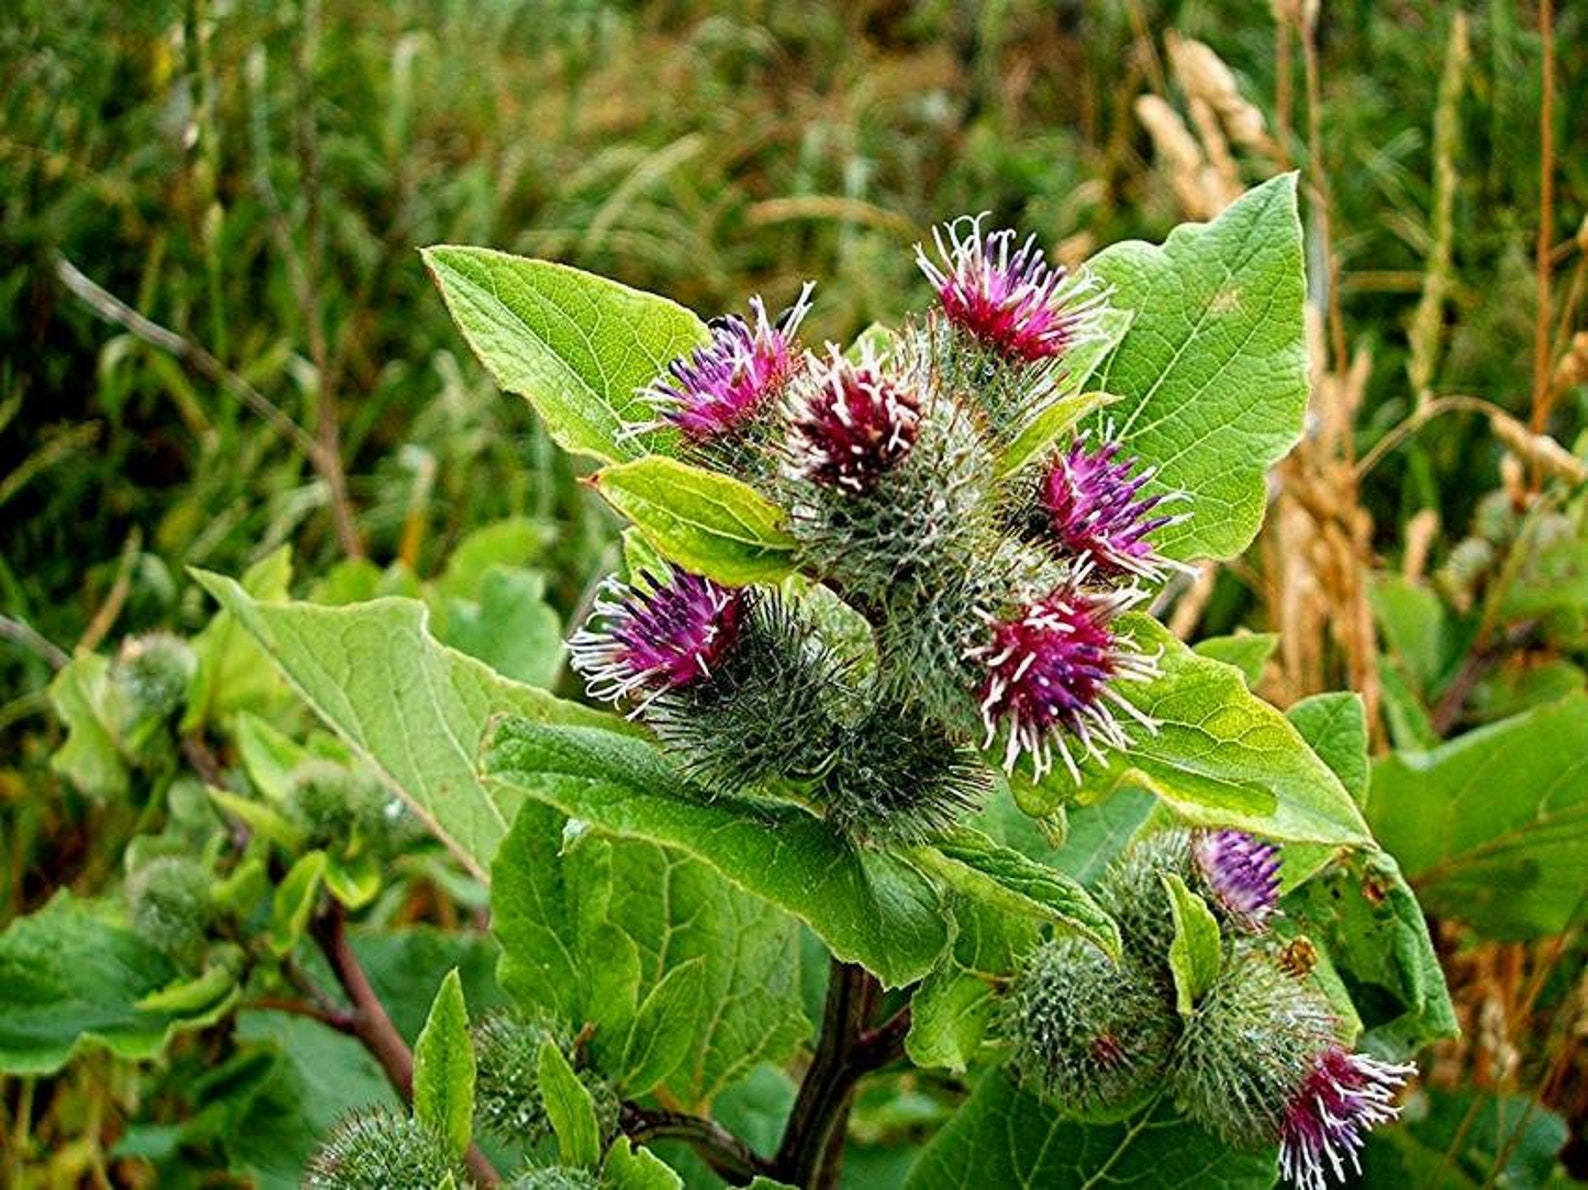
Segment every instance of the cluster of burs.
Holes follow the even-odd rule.
[[[795,339],[811,293],[774,321],[757,300],[750,319],[717,319],[708,344],[678,361],[644,394],[655,418],[644,429],[673,433],[686,460],[745,481],[778,506],[796,543],[799,577],[776,587],[732,587],[661,564],[611,584],[569,649],[595,695],[632,704],[695,783],[709,790],[797,799],[863,844],[925,841],[978,807],[994,778],[981,750],[991,747],[1011,771],[1027,756],[1034,777],[1128,743],[1123,723],[1136,713],[1117,684],[1154,675],[1154,663],[1118,630],[1117,615],[1142,600],[1163,566],[1147,536],[1167,521],[1146,472],[1118,455],[1118,444],[1074,434],[1068,448],[1023,449],[1076,388],[1069,361],[1099,335],[1108,295],[1094,279],[1049,264],[1036,245],[966,219],[939,233],[940,263],[921,256],[940,306],[890,334],[871,334],[852,352],[807,353]]]
[[[776,321],[755,301],[750,319],[719,318],[707,345],[677,362],[645,393],[655,419],[635,432],[673,431],[686,460],[742,479],[781,508],[797,549],[798,578],[776,587],[731,587],[662,563],[610,584],[570,650],[593,695],[629,705],[703,791],[798,800],[863,846],[926,842],[979,807],[994,775],[983,755],[1039,781],[1060,764],[1078,779],[1082,765],[1154,728],[1121,690],[1158,672],[1118,619],[1159,584],[1168,565],[1150,538],[1173,519],[1173,497],[1106,435],[1051,432],[1077,388],[1077,353],[1101,346],[1109,293],[1091,277],[1052,265],[1033,242],[964,218],[938,232],[935,258],[917,249],[938,307],[849,351],[804,352],[795,340],[811,291]],[[1047,942],[1028,958],[1004,998],[1001,1025],[1014,1065],[1027,1083],[1066,1113],[1120,1118],[1165,1093],[1237,1149],[1279,1144],[1286,1176],[1310,1188],[1354,1162],[1367,1127],[1394,1114],[1393,1095],[1408,1071],[1348,1052],[1302,953],[1267,943],[1279,883],[1274,848],[1237,832],[1162,831],[1117,860],[1098,892],[1125,939],[1120,961],[1073,937]],[[1219,967],[1188,1003],[1169,963],[1177,929],[1168,884],[1177,881],[1186,903],[1217,917]]]
[[[1317,954],[1302,935],[1283,943],[1270,933],[1281,887],[1278,849],[1238,831],[1156,831],[1134,845],[1112,864],[1094,891],[1120,928],[1124,951],[1118,962],[1087,941],[1066,937],[1045,942],[1027,958],[1002,1004],[1002,1026],[1012,1065],[1027,1085],[1070,1114],[1098,1121],[1123,1119],[1167,1095],[1185,1112],[1239,1150],[1279,1147],[1281,1169],[1294,1185],[1316,1190],[1356,1165],[1367,1130],[1395,1116],[1395,1094],[1413,1068],[1350,1052],[1340,1041],[1338,1017],[1311,977]],[[1190,985],[1170,964],[1178,932],[1195,930],[1189,916],[1201,915],[1218,962]]]

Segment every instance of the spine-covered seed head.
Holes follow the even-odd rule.
[[[984,216],[960,218],[933,231],[938,260],[931,258],[920,244],[916,248],[918,263],[936,291],[946,317],[957,328],[1010,360],[1028,363],[1058,358],[1090,333],[1107,293],[1088,273],[1074,274],[1048,261],[1033,235],[1021,243],[1012,228],[984,233],[980,225]]]
[[[1289,1105],[1302,1094],[1321,1055],[1337,1046],[1335,1017],[1324,997],[1257,950],[1236,952],[1188,1020],[1172,1068],[1173,1086],[1189,1114],[1237,1148],[1252,1149],[1279,1142]]]
[[[590,1171],[577,1167],[555,1166],[529,1170],[522,1174],[509,1185],[509,1190],[598,1190],[601,1184],[597,1176]]]
[[[480,1019],[471,1029],[477,1067],[475,1112],[479,1127],[502,1140],[532,1146],[549,1135],[550,1126],[539,1084],[538,1064],[541,1047],[549,1039],[571,1057],[571,1047],[563,1036],[563,1030],[550,1018],[497,1011]]]
[[[1101,760],[1104,747],[1127,748],[1130,742],[1114,711],[1122,709],[1151,731],[1153,725],[1112,687],[1116,680],[1148,680],[1158,675],[1155,659],[1136,652],[1110,623],[1118,613],[1139,601],[1144,593],[1134,588],[1092,590],[1081,586],[1084,571],[1046,597],[1019,607],[1010,617],[989,619],[986,638],[968,654],[983,669],[980,703],[988,748],[1001,730],[1006,737],[1004,767],[1011,772],[1022,753],[1029,754],[1039,779],[1051,770],[1055,750],[1070,774],[1080,780],[1072,741],[1085,753]]]
[[[391,1190],[398,1187],[437,1187],[450,1177],[457,1186],[471,1185],[466,1169],[452,1155],[445,1139],[411,1118],[390,1110],[357,1112],[341,1119],[310,1161],[304,1177],[305,1190]]]
[[[1237,830],[1199,830],[1192,835],[1191,849],[1204,886],[1227,918],[1247,932],[1262,933],[1278,909],[1280,860],[1278,847]]]
[[[747,610],[748,594],[691,573],[672,569],[665,576],[640,575],[644,586],[638,589],[610,579],[585,626],[568,641],[572,666],[585,677],[591,696],[615,702],[633,698],[643,701],[710,680],[719,660],[736,645]]]
[[[1096,447],[1083,437],[1054,458],[1042,476],[1038,500],[1037,532],[1078,557],[1090,560],[1102,576],[1129,574],[1152,580],[1160,577],[1164,564],[1147,537],[1176,518],[1155,512],[1168,497],[1168,493],[1142,494],[1155,473],[1150,467],[1133,476],[1136,460],[1118,458],[1119,444],[1113,441]]]
[[[859,364],[851,363],[833,346],[830,357],[817,366],[789,412],[791,427],[790,464],[797,473],[819,484],[860,495],[871,490],[879,478],[909,453],[917,438],[921,413],[920,396],[887,375],[872,353],[867,351]]]
[[[874,710],[863,722],[845,731],[834,759],[812,794],[829,820],[850,836],[867,842],[914,844],[947,830],[981,806],[990,786],[989,773],[974,751],[954,745],[935,725],[923,721],[920,713],[887,706]]]
[[[1090,943],[1067,937],[1044,943],[1024,962],[1002,1006],[1002,1029],[1010,1044],[1010,1062],[1021,1078],[1062,1111],[1077,1115],[1118,1116],[1134,1109],[1157,1088],[1172,1048],[1175,1025],[1173,1010],[1152,978],[1129,958],[1117,965]]]
[[[775,409],[786,385],[802,366],[802,354],[795,333],[810,308],[813,286],[807,283],[794,306],[772,321],[760,297],[751,299],[752,319],[729,315],[712,320],[710,342],[676,361],[643,393],[658,414],[660,424],[677,428],[691,445],[706,447],[744,437],[762,416]]]
[[[1174,937],[1174,923],[1163,876],[1173,873],[1195,888],[1195,867],[1190,848],[1190,833],[1182,828],[1159,830],[1135,841],[1108,866],[1094,891],[1101,905],[1114,917],[1126,949],[1144,962],[1162,965]]]

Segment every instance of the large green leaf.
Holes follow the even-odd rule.
[[[598,838],[586,830],[565,842],[564,816],[551,806],[531,800],[521,810],[493,868],[493,924],[503,942],[502,983],[522,1005],[546,1007],[567,1021],[596,1024],[596,1052],[607,1074],[634,1076],[625,1066],[630,1051],[649,1047],[640,1013],[664,978],[683,966],[702,968],[694,1024],[680,1031],[689,1052],[668,1078],[668,1088],[679,1102],[698,1109],[760,1061],[783,1061],[810,1032],[801,1003],[798,924],[773,904],[737,890],[710,866],[648,841]]]
[[[709,863],[734,883],[781,906],[811,925],[839,958],[864,964],[889,987],[913,982],[930,970],[951,939],[947,916],[937,890],[907,863],[880,850],[858,849],[824,823],[795,807],[755,804],[725,797],[709,798],[684,783],[653,746],[634,738],[589,728],[553,726],[508,719],[493,732],[482,761],[492,785],[548,802],[565,813],[614,833],[673,846]]]
[[[1092,260],[1092,268],[1114,288],[1112,303],[1136,315],[1119,347],[1092,378],[1093,385],[1123,399],[1093,419],[1099,426],[1112,422],[1131,453],[1160,468],[1151,488],[1188,492],[1187,519],[1158,531],[1162,552],[1177,559],[1234,557],[1254,538],[1266,505],[1265,473],[1300,437],[1307,395],[1304,323],[1304,258],[1294,173],[1255,187],[1210,223],[1177,227],[1161,247],[1134,241],[1112,245]]]
[[[156,1056],[176,1032],[208,1026],[232,1005],[232,981],[217,981],[210,1003],[189,1004],[180,1012],[139,1007],[182,977],[170,959],[120,922],[104,907],[74,899],[68,892],[60,892],[39,912],[14,920],[0,937],[0,1072],[23,1075],[50,1074],[62,1067],[79,1046],[100,1045],[119,1057],[137,1060]]]
[[[1323,946],[1332,966],[1344,984],[1367,1034],[1399,1052],[1410,1053],[1429,1041],[1457,1035],[1457,1024],[1438,958],[1421,909],[1391,856],[1379,850],[1344,857],[1285,897],[1282,903],[1289,922]]]
[[[684,568],[730,584],[777,581],[792,571],[794,540],[785,532],[783,512],[739,480],[659,455],[603,469],[594,479],[597,489],[618,512],[627,517],[658,552]]]
[[[481,880],[520,800],[510,792],[487,793],[476,777],[474,763],[480,737],[490,716],[508,712],[536,719],[583,723],[611,723],[610,717],[500,676],[480,662],[437,643],[428,632],[424,604],[394,597],[341,607],[256,600],[229,578],[196,571],[196,577],[264,648],[271,661],[318,714],[350,746],[365,758]]]
[[[543,419],[553,439],[567,450],[608,461],[639,457],[648,451],[638,438],[623,435],[624,425],[649,421],[653,415],[635,392],[656,379],[673,359],[709,341],[709,330],[694,314],[676,303],[564,265],[474,247],[434,246],[422,253],[453,317],[474,350],[501,388],[526,397]]]
[[[1268,1190],[1277,1179],[1274,1153],[1236,1153],[1218,1139],[1164,1107],[1136,1119],[1107,1125],[1090,1125],[1064,1119],[1033,1096],[1017,1087],[1004,1072],[994,1071],[985,1076],[972,1095],[926,1149],[905,1185],[906,1190],[957,1190],[974,1187],[1040,1187],[1044,1190],[1085,1190],[1123,1185],[1139,1190]]]
[[[1337,776],[1310,748],[1283,714],[1247,690],[1240,672],[1232,666],[1196,655],[1149,616],[1132,614],[1121,618],[1119,626],[1147,651],[1161,651],[1161,676],[1149,682],[1119,682],[1119,693],[1159,725],[1155,734],[1132,725],[1133,746],[1127,751],[1111,754],[1105,762],[1090,760],[1083,766],[1089,788],[1111,790],[1122,784],[1138,784],[1152,791],[1184,818],[1199,825],[1236,827],[1279,840],[1367,846],[1371,843],[1362,815]]]
[[[1397,858],[1423,901],[1435,913],[1464,920],[1494,938],[1525,938],[1558,933],[1581,911],[1585,894],[1583,873],[1588,870],[1588,696],[1578,694],[1475,731],[1426,752],[1398,752],[1375,764],[1368,814],[1381,843]]]

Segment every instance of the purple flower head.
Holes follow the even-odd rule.
[[[741,428],[779,393],[801,364],[795,332],[811,306],[812,283],[806,283],[797,302],[773,322],[759,296],[750,300],[754,323],[733,314],[711,320],[711,342],[670,364],[666,373],[643,393],[659,412],[661,425],[676,426],[689,440],[700,443]]]
[[[933,237],[942,264],[929,258],[921,244],[916,245],[917,262],[935,288],[948,320],[1010,359],[1031,362],[1057,357],[1089,334],[1108,294],[1088,274],[1075,275],[1047,260],[1033,235],[1017,246],[1016,231],[1005,229],[984,234],[980,226],[984,216],[964,216],[934,230]]]
[[[1267,928],[1267,920],[1276,911],[1279,893],[1279,853],[1276,847],[1237,830],[1196,831],[1192,841],[1192,851],[1197,865],[1214,897],[1226,912],[1245,929],[1258,934]]]
[[[1132,477],[1136,459],[1116,460],[1120,444],[1111,441],[1094,449],[1083,437],[1055,460],[1041,485],[1044,528],[1068,549],[1094,560],[1099,570],[1106,574],[1131,574],[1156,579],[1164,562],[1146,539],[1147,535],[1177,518],[1167,515],[1151,515],[1168,496],[1165,492],[1144,497],[1140,491],[1156,473],[1151,467]]]
[[[648,589],[641,590],[610,580],[583,628],[568,642],[572,666],[586,678],[592,696],[615,702],[637,693],[650,698],[708,679],[721,656],[737,642],[747,611],[748,595],[742,590],[727,588],[696,574],[674,570],[662,581],[643,573]]]
[[[1123,749],[1129,742],[1113,708],[1123,709],[1150,730],[1155,726],[1110,686],[1114,678],[1142,680],[1157,676],[1155,659],[1132,652],[1109,627],[1112,617],[1144,596],[1144,591],[1128,588],[1100,592],[1083,590],[1084,569],[1066,586],[1022,608],[1009,620],[991,620],[992,640],[967,654],[986,671],[980,688],[981,710],[989,747],[1002,726],[1007,733],[1004,767],[1011,772],[1022,751],[1030,753],[1038,778],[1051,771],[1054,748],[1077,781],[1080,775],[1066,738],[1074,736],[1086,753],[1101,759],[1101,744]]]
[[[917,396],[887,377],[868,350],[859,364],[851,363],[833,346],[830,360],[822,361],[813,373],[811,390],[802,396],[791,411],[792,435],[791,454],[794,470],[819,483],[857,494],[870,490],[880,476],[908,454],[917,439],[921,405]]]
[[[1407,1077],[1415,1072],[1415,1066],[1388,1064],[1362,1054],[1352,1054],[1335,1044],[1321,1051],[1307,1079],[1285,1107],[1280,1142],[1281,1169],[1286,1179],[1302,1190],[1324,1190],[1329,1169],[1341,1183],[1346,1179],[1346,1162],[1360,1174],[1359,1156],[1367,1129],[1393,1119],[1399,1113],[1394,1096]]]

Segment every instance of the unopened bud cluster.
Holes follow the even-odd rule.
[[[1342,1180],[1357,1163],[1367,1130],[1396,1116],[1395,1094],[1413,1069],[1350,1051],[1341,1040],[1339,1021],[1291,946],[1279,946],[1268,934],[1278,903],[1279,865],[1276,848],[1240,832],[1169,829],[1146,837],[1117,860],[1099,883],[1096,895],[1120,926],[1124,954],[1117,964],[1091,944],[1071,937],[1044,942],[1026,961],[1004,1001],[1003,1020],[1012,1066],[1038,1093],[1069,1114],[1092,1118],[1118,1118],[1138,1110],[1166,1086],[1186,1113],[1238,1149],[1278,1145],[1282,1174],[1301,1190],[1322,1190],[1330,1175]],[[1210,907],[1222,930],[1221,965],[1215,980],[1185,1012],[1166,956],[1176,933],[1166,877],[1175,875]]]
[[[1036,243],[966,218],[938,232],[935,255],[917,250],[938,307],[853,351],[807,351],[795,337],[811,306],[811,287],[777,320],[755,299],[749,316],[718,319],[705,346],[677,361],[645,392],[655,416],[633,430],[674,429],[683,458],[747,482],[782,510],[802,575],[842,600],[870,627],[864,657],[825,641],[806,598],[791,589],[736,588],[665,566],[612,582],[570,648],[594,695],[625,704],[653,727],[690,777],[716,792],[754,791],[798,799],[858,840],[914,843],[950,826],[979,805],[992,781],[983,748],[1009,771],[1026,762],[1037,779],[1060,765],[1078,779],[1081,763],[1154,728],[1121,691],[1121,684],[1153,678],[1157,667],[1121,627],[1120,613],[1141,604],[1167,564],[1150,543],[1169,495],[1116,443],[1087,434],[1054,444],[1021,467],[1004,465],[1010,446],[1075,385],[1066,386],[1072,353],[1101,336],[1108,292],[1093,276],[1051,264]]]

